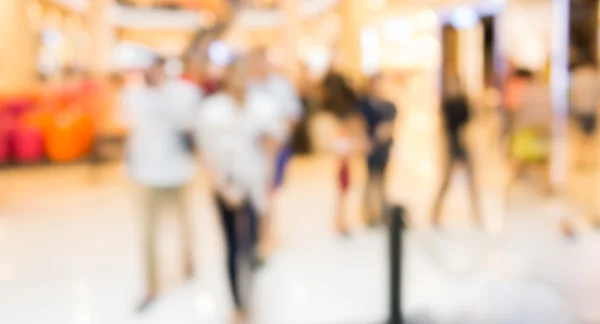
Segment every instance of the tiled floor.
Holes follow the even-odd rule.
[[[201,180],[190,189],[195,218],[198,276],[194,282],[181,282],[177,250],[179,241],[174,223],[166,216],[160,245],[166,295],[145,315],[134,314],[134,306],[143,293],[139,223],[134,188],[123,179],[117,166],[102,167],[98,182],[90,182],[89,171],[84,165],[46,169],[15,170],[0,173],[0,324],[78,324],[197,323],[226,324],[231,304],[225,278],[221,231]],[[515,190],[515,206],[508,215],[503,215],[500,194],[501,162],[479,150],[477,161],[482,168],[498,171],[481,177],[483,196],[489,232],[472,228],[468,217],[464,176],[458,174],[445,209],[445,229],[438,232],[428,230],[426,218],[438,177],[436,164],[428,165],[425,161],[435,161],[436,144],[432,141],[401,150],[390,174],[390,197],[409,206],[415,226],[407,235],[405,270],[405,311],[412,318],[421,318],[423,323],[474,324],[600,324],[600,234],[584,227],[577,240],[565,240],[556,231],[556,215],[578,213],[568,200],[540,198],[523,187]],[[333,214],[335,203],[335,161],[324,157],[296,159],[289,170],[287,182],[277,201],[276,223],[281,247],[252,280],[252,324],[353,324],[384,323],[388,302],[387,237],[384,229],[368,230],[355,225],[355,234],[348,238],[337,237],[333,231]],[[349,202],[352,217],[358,216],[361,186],[358,182]],[[354,170],[360,180],[360,162]]]

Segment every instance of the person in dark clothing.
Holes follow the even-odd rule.
[[[396,108],[394,104],[384,99],[382,93],[382,86],[383,80],[380,75],[374,75],[370,81],[365,98],[359,101],[359,109],[366,123],[368,136],[370,143],[370,153],[367,158],[368,172],[368,180],[367,187],[365,191],[365,220],[368,225],[375,225],[381,222],[385,209],[384,172],[388,162],[393,141],[394,123],[396,118],[397,112]]]
[[[477,224],[481,224],[482,221],[480,213],[479,199],[474,174],[473,164],[468,151],[465,146],[462,137],[465,127],[470,120],[470,108],[468,100],[465,95],[461,92],[459,81],[455,78],[451,78],[445,85],[445,91],[442,104],[445,132],[447,142],[448,156],[444,169],[442,179],[442,184],[436,197],[434,204],[432,216],[432,221],[434,226],[439,227],[441,220],[441,209],[443,200],[449,188],[451,176],[456,166],[463,164],[466,168],[467,173],[469,180],[469,186],[473,217]]]
[[[302,103],[302,115],[291,136],[291,142],[294,154],[299,155],[303,155],[310,154],[313,150],[311,139],[309,135],[309,127],[311,119],[314,115],[318,106],[317,97],[315,93],[317,86],[311,79],[309,70],[305,65],[301,65],[301,72],[298,84],[298,89],[301,105]]]

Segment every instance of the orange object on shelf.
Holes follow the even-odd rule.
[[[78,106],[69,106],[53,114],[51,123],[46,133],[45,146],[47,155],[50,160],[56,162],[69,162],[78,160],[84,158],[90,151],[92,147],[94,138],[94,125],[90,114],[86,112]]]

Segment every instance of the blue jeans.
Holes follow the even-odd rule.
[[[286,144],[280,151],[277,157],[275,168],[274,180],[273,187],[276,189],[280,187],[283,183],[285,177],[285,173],[288,162],[291,160],[293,154],[293,150],[290,144]]]

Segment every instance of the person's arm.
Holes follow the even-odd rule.
[[[121,91],[117,96],[116,102],[115,117],[116,120],[123,130],[123,135],[127,136],[132,128],[134,120],[133,121],[132,111],[137,104],[134,91],[136,90],[126,88]]]
[[[346,122],[350,135],[352,142],[352,151],[361,154],[367,154],[372,149],[370,140],[368,135],[366,122],[362,116],[356,114],[348,119]]]
[[[286,116],[288,123],[288,127],[290,131],[295,127],[302,117],[303,113],[303,107],[302,102],[297,90],[291,82],[284,77],[280,77],[277,82],[277,86],[275,90],[279,93],[278,94],[282,99]]]
[[[375,130],[375,137],[379,143],[386,143],[393,139],[395,127],[395,123],[397,114],[397,110],[394,104],[390,102],[386,102],[383,111],[383,116],[382,120]]]

